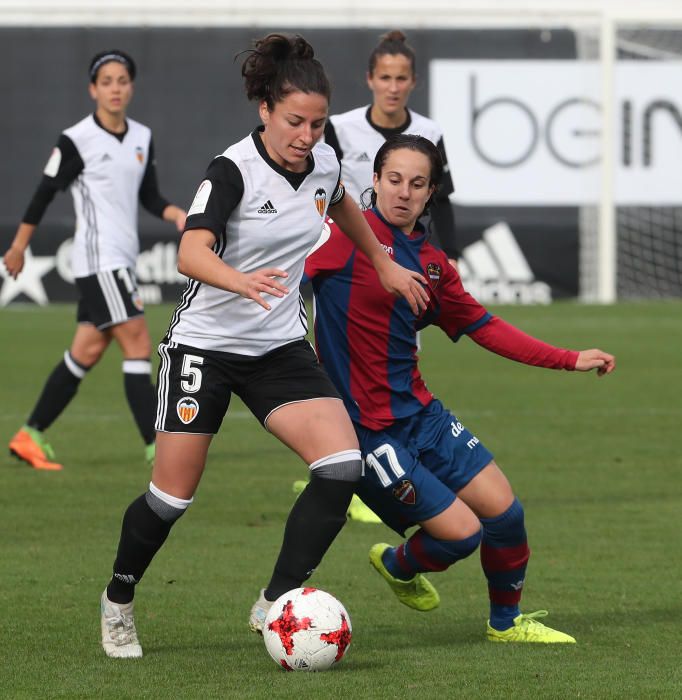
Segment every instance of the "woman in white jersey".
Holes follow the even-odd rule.
[[[331,115],[325,129],[325,141],[333,147],[342,165],[342,178],[347,192],[360,204],[362,194],[373,185],[373,163],[377,151],[390,136],[405,133],[426,137],[437,146],[445,166],[442,184],[431,206],[431,220],[440,245],[453,265],[459,255],[455,239],[455,223],[449,196],[454,190],[445,152],[442,130],[436,122],[408,108],[409,97],[416,85],[416,54],[401,31],[395,30],[381,36],[380,41],[370,54],[366,79],[373,96],[372,103],[337,115]]]
[[[27,422],[9,442],[10,452],[37,469],[58,470],[62,468],[43,434],[71,401],[85,375],[100,359],[113,339],[119,344],[123,355],[124,386],[130,408],[145,445],[145,456],[149,465],[153,461],[155,396],[151,380],[151,342],[134,273],[139,247],[137,224],[138,199],[150,213],[175,224],[179,231],[184,227],[185,212],[162,197],[158,188],[151,132],[149,128],[127,117],[127,108],[132,96],[136,67],[131,57],[118,49],[97,53],[89,65],[89,94],[96,104],[96,111],[62,133],[45,167],[43,178],[3,259],[9,274],[16,278],[23,269],[25,251],[48,205],[59,190],[71,189],[77,221],[72,250],[72,270],[80,295],[77,314],[78,326],[70,348],[50,375]]]
[[[330,88],[324,71],[305,39],[274,34],[257,41],[241,67],[248,98],[257,101],[262,125],[212,161],[192,203],[179,250],[178,267],[190,280],[159,349],[161,360],[158,382],[157,453],[149,488],[125,512],[113,576],[101,598],[102,645],[107,655],[118,658],[142,656],[133,619],[133,591],[174,524],[191,503],[201,477],[212,436],[218,431],[234,391],[267,429],[309,464],[311,480],[288,516],[282,547],[270,582],[253,608],[249,622],[253,629],[261,627],[270,600],[299,585],[312,573],[345,521],[345,513],[361,471],[361,460],[354,429],[337,393],[305,338],[307,331],[306,309],[298,292],[306,255],[318,240],[328,210],[350,238],[371,259],[386,290],[404,297],[415,311],[425,307],[424,278],[395,264],[379,244],[352,199],[344,196],[338,161],[332,148],[319,142],[327,118]]]

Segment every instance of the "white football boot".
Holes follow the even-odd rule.
[[[107,656],[114,658],[139,658],[144,655],[136,633],[133,611],[133,602],[126,604],[117,604],[108,600],[105,588],[101,598],[101,621],[102,645]]]
[[[272,606],[272,602],[265,599],[264,594],[265,589],[261,589],[258,600],[254,604],[251,609],[249,619],[249,628],[254,632],[262,634],[267,614]]]

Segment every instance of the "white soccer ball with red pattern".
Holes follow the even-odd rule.
[[[330,668],[341,660],[350,646],[352,631],[351,620],[344,606],[330,594],[316,588],[296,588],[282,595],[273,603],[266,617],[263,629],[263,636],[266,648],[273,660],[286,670],[305,671],[321,671]]]

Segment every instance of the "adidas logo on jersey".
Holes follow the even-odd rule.
[[[105,154],[101,157],[100,162],[104,162],[112,160],[111,156],[107,153],[103,153]]]
[[[277,209],[272,204],[271,200],[267,200],[258,210],[258,214],[273,214],[278,213]]]
[[[366,152],[362,152],[357,158],[358,162],[368,162],[371,160],[369,156]]]
[[[534,303],[549,304],[553,300],[550,285],[536,279],[520,247],[507,222],[500,222],[484,230],[482,239],[464,248],[461,258],[458,262],[459,273],[466,290],[483,303]]]

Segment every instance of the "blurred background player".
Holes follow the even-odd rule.
[[[390,138],[378,151],[374,165],[373,209],[363,213],[381,243],[392,248],[395,261],[427,276],[430,300],[427,312],[416,315],[400,300],[391,299],[378,285],[373,271],[362,254],[352,249],[336,223],[332,225],[330,238],[307,258],[305,277],[313,280],[317,312],[315,328],[319,357],[341,394],[357,432],[366,467],[357,492],[387,525],[404,537],[406,528],[417,524],[420,528],[397,548],[381,542],[370,549],[370,561],[403,604],[418,610],[431,610],[439,604],[438,592],[422,572],[442,571],[480,548],[481,563],[488,582],[490,609],[487,636],[492,642],[574,642],[574,638],[540,623],[547,611],[522,614],[519,607],[529,556],[523,508],[489,451],[427,389],[417,367],[416,331],[434,323],[455,342],[465,334],[486,349],[522,363],[549,368],[609,373],[615,368],[614,356],[596,349],[578,352],[556,348],[529,336],[491,314],[463,289],[458,273],[448,262],[446,255],[430,244],[418,220],[436,192],[443,168],[438,150],[427,139],[406,134]]]
[[[22,272],[25,251],[45,211],[57,192],[71,187],[77,223],[71,255],[72,270],[80,295],[77,313],[77,329],[70,348],[50,375],[27,422],[9,442],[10,452],[37,469],[60,470],[54,451],[42,434],[68,405],[86,374],[100,359],[113,339],[122,350],[125,393],[132,413],[145,445],[145,458],[150,465],[154,456],[154,429],[155,397],[150,378],[151,343],[134,274],[139,248],[137,225],[138,200],[153,214],[174,224],[180,232],[184,226],[185,212],[162,197],[158,188],[151,129],[125,116],[132,97],[136,68],[132,58],[121,50],[98,52],[89,65],[89,94],[96,104],[95,112],[62,133],[46,165],[43,177],[27,209],[9,250],[4,255],[4,263],[10,275],[15,278]]]
[[[330,117],[325,129],[325,141],[333,147],[342,165],[342,178],[347,192],[360,204],[362,195],[372,185],[374,157],[388,137],[403,133],[416,134],[429,139],[437,146],[444,164],[443,182],[430,207],[431,222],[436,234],[435,246],[442,248],[454,265],[458,256],[454,216],[449,197],[454,190],[445,149],[442,130],[436,122],[408,108],[409,98],[417,83],[416,54],[401,31],[395,30],[382,35],[379,42],[370,54],[366,78],[367,84],[372,93],[372,103]]]
[[[190,279],[159,350],[161,358],[158,381],[157,454],[148,490],[131,503],[124,516],[113,575],[101,598],[102,645],[107,655],[118,658],[142,657],[133,616],[134,589],[176,522],[189,507],[201,478],[212,437],[219,429],[234,391],[267,430],[308,463],[312,477],[287,518],[282,546],[270,581],[251,610],[249,624],[253,630],[261,629],[269,603],[310,577],[346,520],[345,514],[361,471],[361,460],[354,428],[335,389],[307,340],[306,308],[298,291],[306,255],[317,241],[327,210],[344,226],[345,233],[370,259],[389,294],[402,294],[416,314],[425,304],[424,277],[396,265],[381,247],[353,200],[344,196],[339,163],[332,148],[319,142],[328,113],[330,90],[328,79],[311,46],[302,38],[271,34],[256,42],[241,67],[248,99],[257,100],[262,125],[212,161],[190,208],[178,255],[178,269]]]

